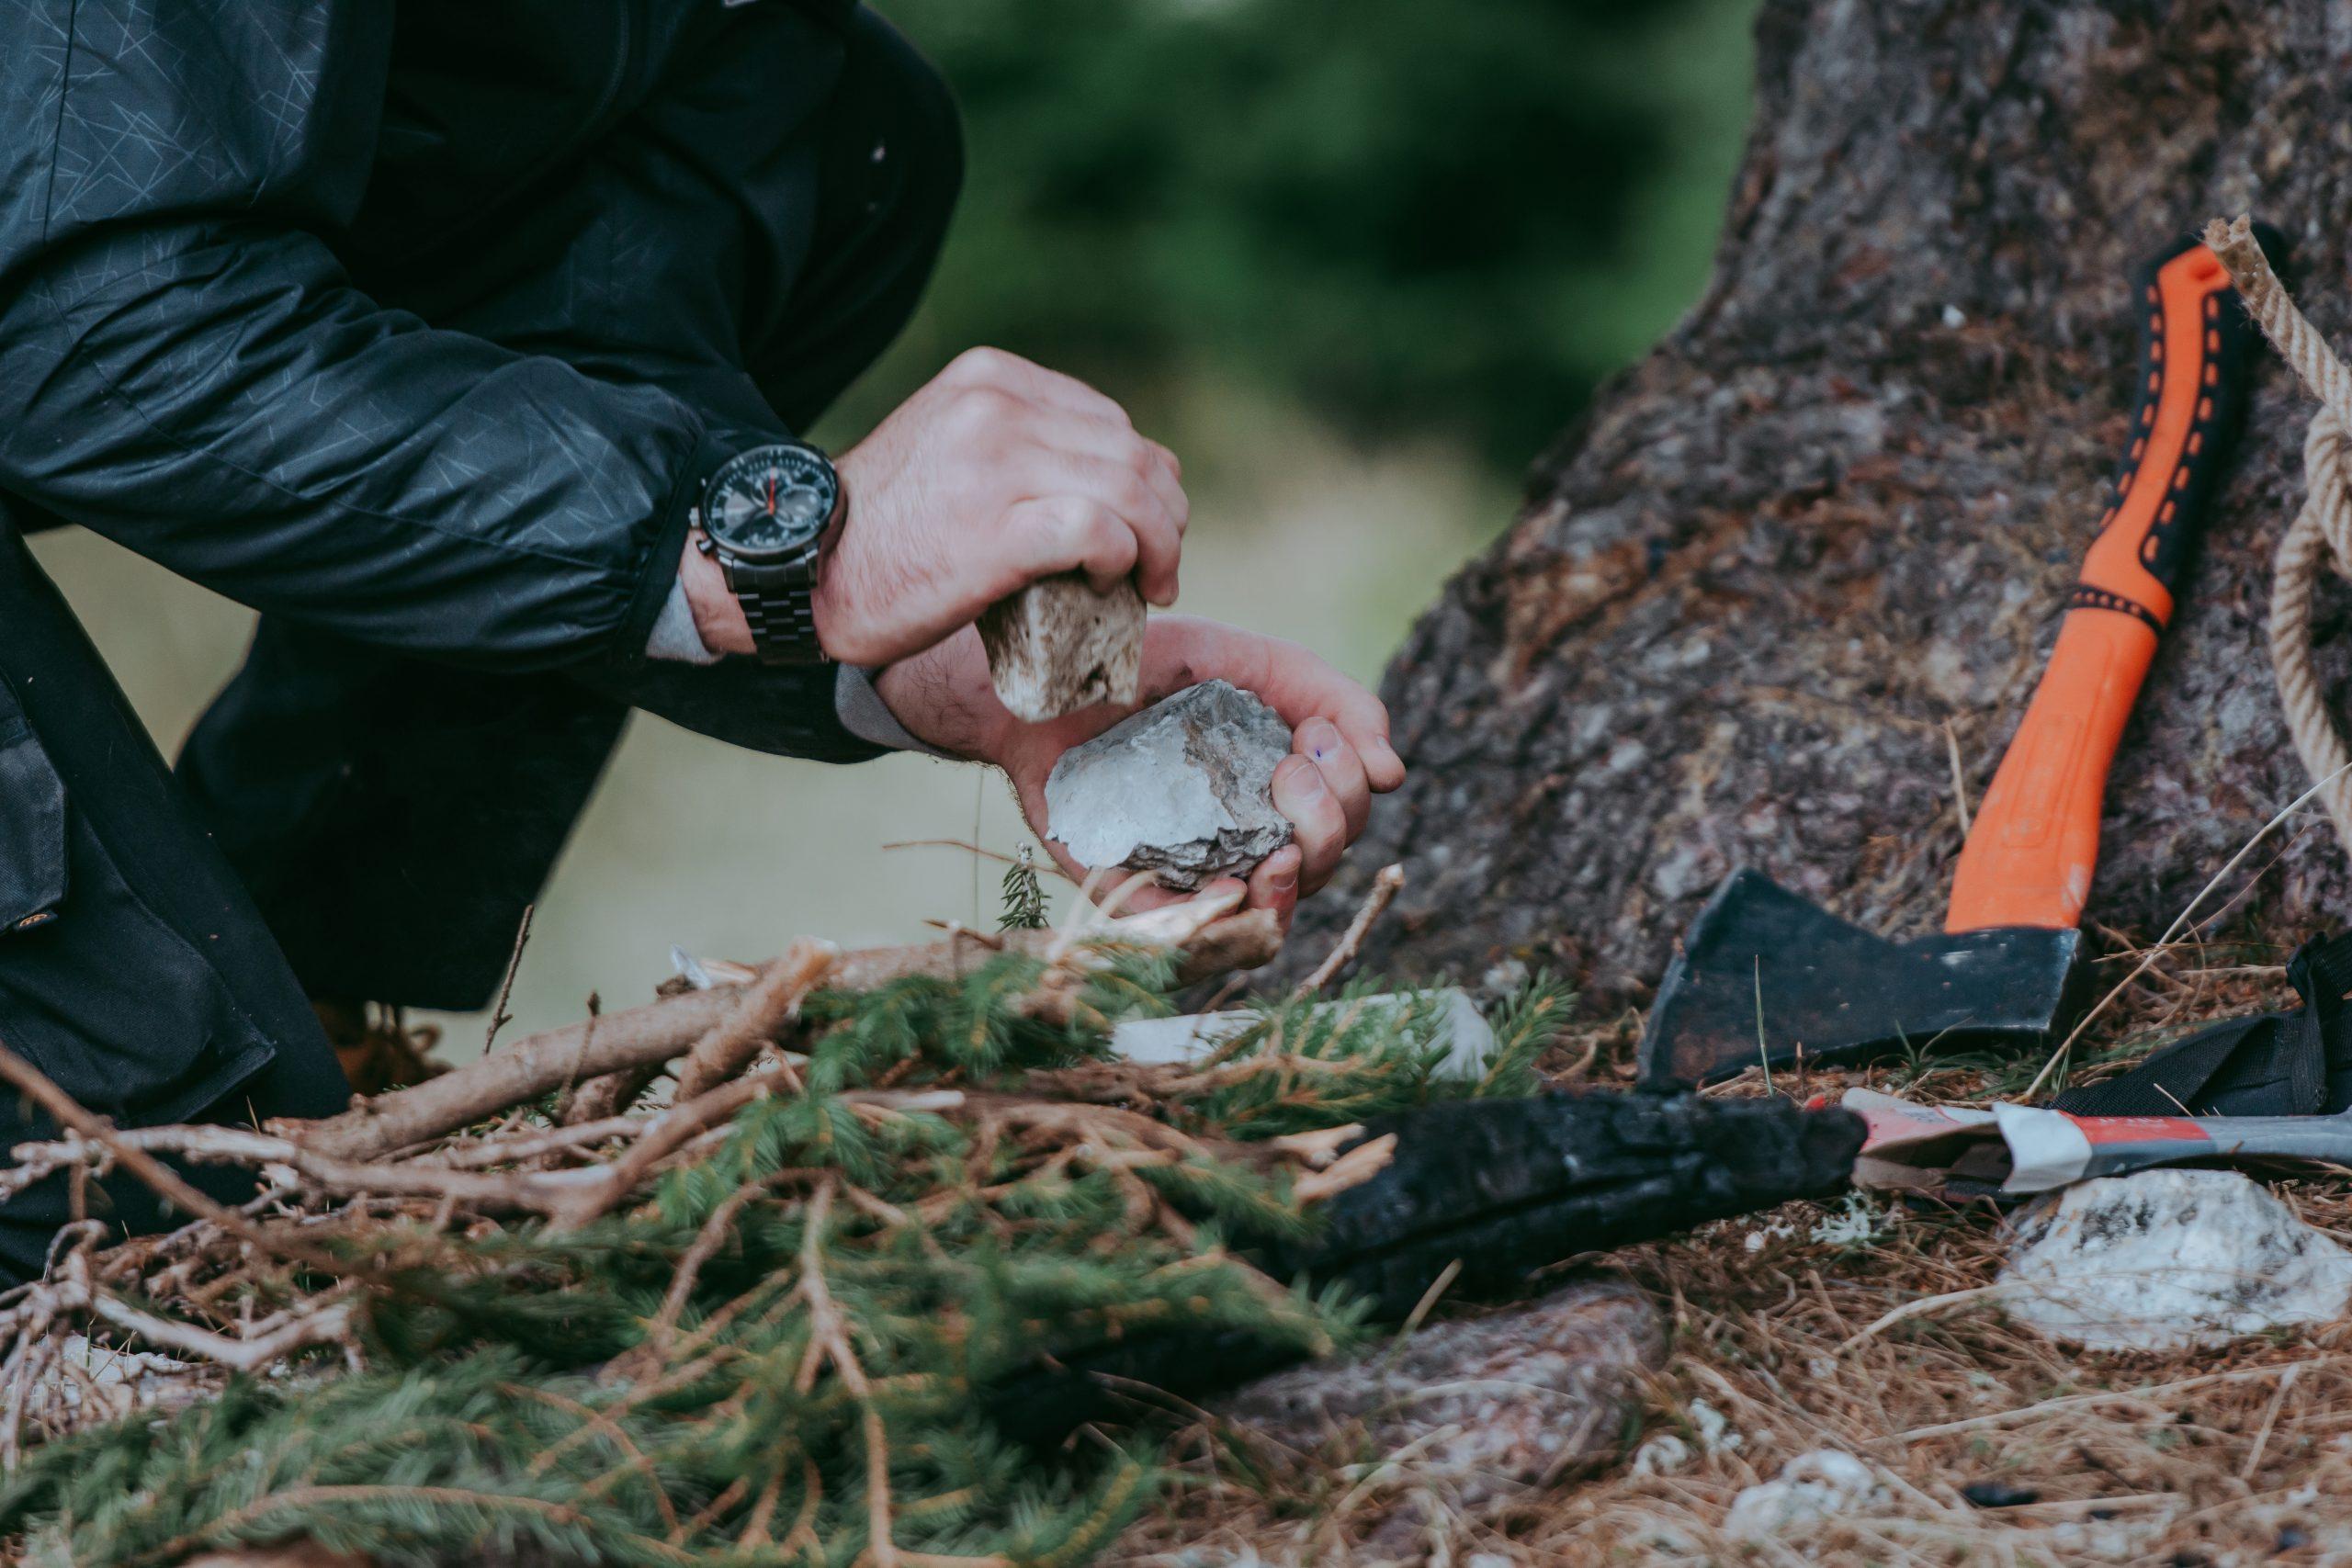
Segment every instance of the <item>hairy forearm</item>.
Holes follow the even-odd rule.
[[[962,759],[1001,761],[1006,730],[1013,722],[992,689],[978,632],[968,626],[926,651],[891,664],[877,673],[874,683],[884,703],[910,733],[936,750]]]

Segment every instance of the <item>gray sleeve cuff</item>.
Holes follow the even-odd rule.
[[[892,750],[913,751],[950,761],[960,760],[923,743],[909,732],[890,712],[873,685],[873,671],[851,665],[839,666],[833,693],[836,716],[846,731],[869,744]],[[698,635],[683,582],[676,582],[672,589],[649,637],[646,652],[650,660],[706,666],[718,663],[724,656],[710,650]]]
[[[683,580],[673,580],[671,590],[655,621],[645,649],[648,659],[705,666],[718,663],[723,656],[708,649],[699,637]]]
[[[838,668],[835,687],[835,709],[842,725],[852,734],[870,744],[895,750],[912,751],[949,761],[962,760],[930,746],[911,735],[888,710],[872,683],[875,671],[845,663]]]

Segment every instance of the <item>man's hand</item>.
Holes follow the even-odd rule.
[[[843,662],[876,665],[913,655],[975,620],[987,606],[1047,574],[1082,569],[1101,590],[1132,576],[1147,602],[1166,606],[1177,597],[1179,555],[1190,511],[1172,453],[1137,434],[1118,403],[1082,383],[1001,351],[979,349],[963,354],[838,461],[849,511],[841,534],[823,561],[814,603],[819,637],[828,656]]]
[[[1137,434],[1118,403],[1078,380],[999,350],[980,348],[961,355],[836,461],[846,502],[846,517],[821,560],[813,606],[820,647],[838,662],[874,666],[910,657],[973,622],[986,607],[1044,576],[1080,569],[1103,591],[1132,576],[1147,602],[1165,606],[1176,599],[1181,543],[1190,515],[1176,458],[1167,448]],[[752,652],[749,627],[718,566],[688,544],[681,573],[701,640],[717,652]]]
[[[1295,840],[1261,863],[1249,877],[1250,904],[1275,909],[1287,926],[1299,897],[1317,891],[1332,875],[1341,852],[1366,826],[1372,794],[1391,791],[1402,784],[1405,767],[1389,743],[1387,712],[1376,698],[1299,646],[1193,617],[1163,616],[1148,624],[1141,675],[1141,706],[1208,679],[1224,678],[1271,705],[1293,728],[1294,753],[1275,769],[1273,804],[1294,825]],[[878,694],[910,732],[940,750],[999,765],[1012,779],[1027,818],[1067,870],[1085,873],[1051,837],[1044,802],[1045,779],[1062,753],[1136,711],[1135,707],[1101,705],[1044,724],[1024,724],[1006,712],[992,691],[978,635],[968,629],[916,658],[893,664],[877,678]],[[1166,902],[1177,896],[1154,892],[1137,905]]]

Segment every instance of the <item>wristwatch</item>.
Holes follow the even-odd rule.
[[[726,461],[707,481],[693,517],[697,549],[715,558],[745,613],[759,659],[773,665],[824,663],[814,620],[813,599],[819,552],[844,502],[839,476],[826,455],[807,445],[782,443],[753,447]]]

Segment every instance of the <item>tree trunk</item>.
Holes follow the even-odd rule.
[[[2212,215],[2250,211],[2289,235],[2301,299],[2322,331],[2351,343],[2352,20],[2312,0],[2264,5],[2070,0],[1768,0],[1758,24],[1758,110],[1708,292],[1663,345],[1611,386],[1534,470],[1529,506],[1504,540],[1454,579],[1393,661],[1385,688],[1412,780],[1385,802],[1337,895],[1318,902],[1292,964],[1310,963],[1376,866],[1401,858],[1408,887],[1366,951],[1369,969],[1473,977],[1505,957],[1567,968],[1604,1002],[1645,998],[1679,930],[1727,871],[1752,865],[1870,928],[1902,935],[1937,927],[1961,837],[1946,727],[1955,734],[1970,801],[1979,798],[2032,689],[2125,441],[2137,316],[2127,282],[2139,258]],[[2300,448],[2310,404],[2266,348],[2245,443],[2112,776],[2090,921],[2157,931],[2307,779],[2286,731],[2264,644],[2271,549],[2301,495]],[[2315,813],[2230,918],[2229,931],[2283,943],[2346,912],[2347,855]],[[2344,591],[2328,582],[2316,607],[2320,668],[2339,705],[2351,664]]]

